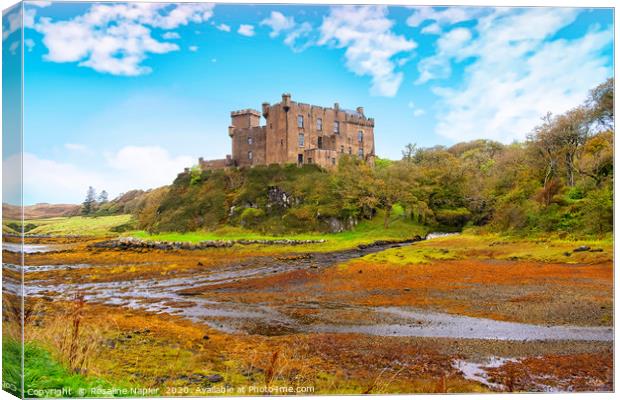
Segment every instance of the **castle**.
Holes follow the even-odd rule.
[[[262,104],[262,114],[267,124],[260,126],[261,113],[253,109],[247,109],[231,112],[231,124],[229,128],[229,135],[232,140],[232,155],[228,155],[226,159],[210,160],[199,159],[200,168],[206,169],[276,164],[316,164],[325,168],[331,168],[337,165],[338,158],[343,155],[351,155],[374,165],[375,148],[374,143],[374,119],[365,117],[363,107],[352,110],[342,109],[337,102],[331,109],[292,101],[290,94],[284,93],[281,102],[272,105],[266,102]]]

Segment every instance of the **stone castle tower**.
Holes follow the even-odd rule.
[[[331,109],[292,101],[290,94],[284,93],[281,102],[272,105],[268,103],[262,103],[262,115],[267,123],[261,127],[261,113],[253,109],[247,109],[231,112],[231,124],[229,128],[229,135],[232,140],[232,155],[223,160],[207,161],[200,159],[200,163],[203,168],[216,168],[230,166],[245,166],[294,163],[299,165],[306,164],[316,164],[326,168],[333,168],[341,155],[351,155],[364,160],[370,164],[374,163],[375,150],[374,143],[374,119],[365,117],[362,106],[354,110],[341,109],[337,102]]]

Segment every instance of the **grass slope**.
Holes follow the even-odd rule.
[[[119,215],[95,217],[85,217],[81,216],[69,217],[62,217],[39,219],[25,220],[25,226],[32,224],[37,226],[27,231],[27,235],[50,235],[59,236],[66,235],[89,236],[100,236],[119,235],[112,230],[131,222],[131,215],[126,214],[124,215]],[[3,225],[4,230],[10,229],[7,225],[14,221],[6,221]]]
[[[110,390],[112,386],[107,382],[98,378],[86,377],[69,371],[63,366],[52,358],[51,354],[41,346],[33,342],[26,342],[24,349],[24,393],[27,398],[38,397],[92,397],[91,389],[97,388]],[[3,381],[8,382],[19,382],[19,367],[14,364],[20,360],[21,347],[19,342],[5,338],[3,342]],[[19,397],[20,393],[7,387],[9,392]]]
[[[423,236],[428,232],[428,228],[405,220],[399,215],[394,216],[389,224],[388,228],[383,227],[383,216],[380,212],[374,219],[361,221],[353,230],[336,233],[318,233],[290,234],[279,236],[265,234],[236,227],[226,227],[211,231],[200,231],[184,233],[178,233],[172,232],[156,234],[150,234],[144,231],[131,232],[130,236],[152,241],[171,241],[195,243],[210,240],[271,240],[276,239],[309,240],[327,240],[320,247],[325,251],[335,250],[380,240],[394,240],[411,238],[417,235]]]

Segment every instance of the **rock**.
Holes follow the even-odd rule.
[[[590,249],[589,252],[601,252],[605,251],[601,248],[592,248],[594,249]]]
[[[573,252],[580,252],[589,251],[590,249],[590,247],[585,245],[584,246],[580,246],[574,249]]]
[[[567,251],[568,252],[564,252],[563,255],[568,257],[572,255],[572,253]]]
[[[202,339],[204,340],[208,340],[211,338],[207,335],[204,335]]]
[[[197,266],[204,266],[202,262],[199,261],[197,264]]]
[[[224,379],[221,375],[217,374],[213,374],[206,377],[207,381],[211,383],[217,383],[223,381]]]
[[[406,292],[408,292],[412,290],[409,288],[406,288],[402,289]]]

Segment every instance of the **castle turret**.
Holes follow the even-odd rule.
[[[231,126],[237,128],[249,128],[256,127],[260,126],[260,120],[261,114],[257,110],[251,109],[246,109],[242,110],[236,111],[231,112]]]

